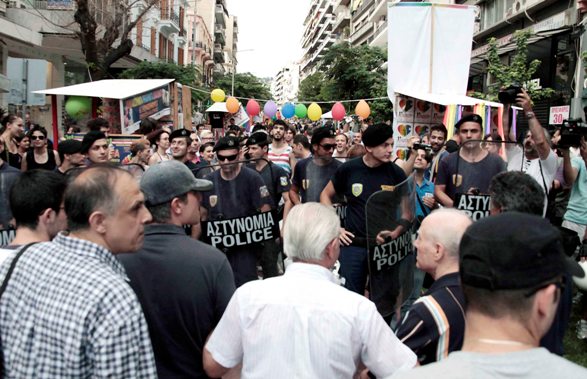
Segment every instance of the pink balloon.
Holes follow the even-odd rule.
[[[246,112],[251,116],[255,116],[259,114],[260,112],[260,106],[256,100],[250,99],[247,104],[246,107]]]
[[[276,114],[277,110],[277,106],[273,101],[269,100],[264,106],[264,111],[265,115],[269,118],[271,118]]]
[[[333,106],[331,112],[333,119],[339,121],[343,120],[346,114],[346,111],[344,107],[341,102],[336,102]]]

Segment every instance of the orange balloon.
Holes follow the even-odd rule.
[[[226,107],[228,111],[229,112],[234,114],[234,113],[238,112],[240,107],[240,103],[237,99],[233,97],[229,97],[226,102]]]
[[[370,114],[370,108],[367,102],[363,100],[360,100],[358,104],[356,105],[355,112],[356,114],[364,119],[368,118]]]

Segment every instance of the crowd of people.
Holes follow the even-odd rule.
[[[582,138],[571,146],[559,143],[560,131],[552,137],[534,115],[531,98],[524,91],[516,98],[529,129],[519,136],[512,128],[510,105],[504,105],[503,136],[484,135],[484,121],[478,114],[463,114],[450,140],[445,125],[434,125],[426,134],[409,139],[407,160],[394,157],[395,137],[391,125],[364,120],[356,125],[318,125],[266,120],[247,131],[229,118],[223,129],[204,124],[173,130],[150,119],[143,120],[128,155],[121,163],[113,165],[108,122],[100,118],[89,121],[82,140],[50,141],[45,128],[33,124],[27,129],[18,115],[4,115],[0,137],[0,229],[15,228],[14,239],[0,249],[0,371],[7,377],[215,378],[220,377],[266,378],[441,377],[586,377],[587,370],[562,358],[574,295],[573,278],[586,275],[578,261],[586,260],[587,188],[587,142]],[[408,263],[410,296],[398,298],[394,315],[380,313],[370,281],[374,273],[370,264],[373,248],[413,234],[413,250],[400,260]],[[374,194],[406,187],[413,182],[413,193],[381,214],[393,214],[392,222],[372,232],[366,211]],[[583,293],[576,336],[587,340],[587,294]],[[476,218],[473,210],[459,206],[463,199],[489,202],[488,215]]]

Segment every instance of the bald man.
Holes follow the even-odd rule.
[[[426,364],[445,358],[451,351],[460,350],[463,340],[465,323],[464,298],[459,279],[459,243],[465,231],[472,222],[464,212],[453,209],[444,208],[433,212],[425,218],[418,232],[418,237],[414,244],[417,250],[416,266],[431,275],[434,282],[427,292],[413,304],[396,332],[399,339],[416,353],[420,364]]]

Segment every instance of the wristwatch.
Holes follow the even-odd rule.
[[[526,112],[526,118],[531,119],[536,117],[534,112],[532,111],[528,111],[530,112]]]

